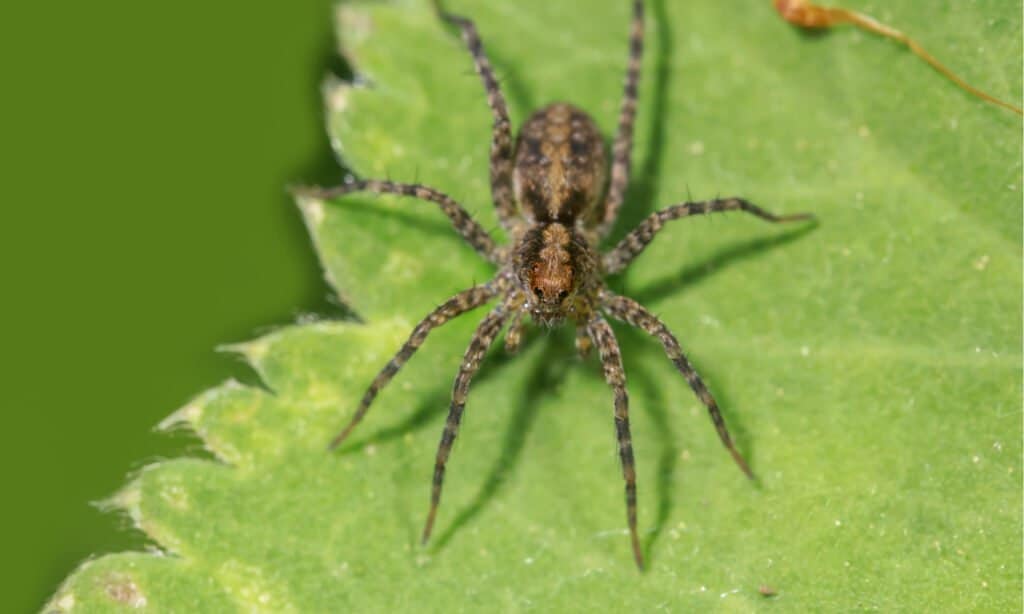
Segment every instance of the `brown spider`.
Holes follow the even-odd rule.
[[[470,382],[488,349],[507,322],[506,347],[513,352],[520,342],[524,313],[540,324],[550,327],[569,319],[577,326],[576,347],[583,356],[596,344],[606,380],[614,392],[614,418],[625,485],[628,522],[636,565],[642,569],[643,559],[637,532],[635,471],[628,413],[628,397],[618,342],[601,312],[640,328],[660,341],[666,353],[709,411],[721,440],[748,478],[753,474],[733,444],[715,400],[689,362],[671,331],[655,316],[633,299],[611,293],[602,277],[622,271],[641,252],[668,221],[692,215],[741,210],[775,223],[810,218],[807,214],[776,216],[738,197],[677,204],[650,215],[606,254],[599,253],[598,245],[613,226],[629,182],[632,140],[644,29],[642,0],[634,0],[628,64],[616,138],[613,145],[610,179],[606,177],[607,151],[595,122],[583,111],[567,103],[553,103],[531,114],[513,142],[506,104],[472,20],[436,9],[441,18],[459,29],[484,86],[494,119],[490,156],[490,178],[492,195],[501,224],[511,237],[510,245],[500,246],[453,198],[423,185],[357,179],[333,188],[300,188],[299,195],[327,199],[359,191],[411,196],[436,203],[450,219],[456,231],[482,256],[499,268],[494,279],[461,292],[440,305],[417,325],[407,341],[375,377],[347,426],[330,442],[331,449],[342,443],[364,416],[378,393],[419,348],[432,329],[497,297],[498,304],[477,327],[454,382],[449,413],[436,455],[431,502],[421,540],[429,540],[440,498],[446,464],[461,421]]]

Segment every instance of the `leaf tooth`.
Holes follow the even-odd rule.
[[[71,612],[75,608],[76,600],[75,593],[70,590],[60,592],[55,596],[45,611],[57,613]]]
[[[321,90],[326,110],[331,113],[342,113],[346,111],[354,84],[338,77],[332,74],[328,74],[324,79],[321,85]]]
[[[172,432],[176,430],[187,430],[195,434],[202,441],[204,449],[210,453],[220,463],[237,467],[246,467],[248,456],[240,452],[233,437],[223,428],[225,415],[237,406],[238,398],[250,395],[263,395],[267,393],[261,389],[246,385],[233,378],[229,378],[219,385],[201,393],[160,422],[155,429],[159,432]],[[237,344],[232,346],[218,348],[236,351],[247,344]],[[262,378],[258,365],[252,366]]]
[[[148,517],[143,510],[144,487],[146,482],[150,480],[153,473],[167,470],[172,465],[182,461],[160,461],[143,467],[128,483],[109,498],[95,503],[94,505],[104,511],[119,511],[125,514],[130,520],[134,528],[156,542],[161,548],[170,552],[181,553],[181,541],[172,533]]]
[[[243,358],[247,365],[251,367],[259,377],[263,386],[275,394],[279,393],[280,382],[275,379],[270,371],[273,367],[275,347],[282,338],[286,339],[297,327],[293,325],[284,325],[265,335],[246,341],[216,346],[217,351],[236,354]],[[211,392],[217,392],[217,400],[231,394],[245,393],[254,390],[258,390],[229,379],[228,386],[216,388]]]
[[[349,82],[329,74],[323,81],[321,87],[321,95],[324,102],[324,116],[325,130],[328,136],[332,150],[339,161],[345,160],[344,145],[339,135],[339,130],[332,130],[332,122],[335,117],[343,118],[347,115],[352,93],[355,88],[361,87],[362,81],[354,82]]]
[[[155,428],[157,432],[167,433],[182,430],[195,430],[195,425],[202,416],[202,405],[195,402],[189,402],[188,404],[173,412],[159,422]]]
[[[322,236],[322,226],[326,217],[325,202],[320,199],[303,196],[298,196],[295,201],[303,218],[311,239],[326,282],[342,305],[351,307],[352,303],[347,295],[342,291],[331,267],[327,265],[327,255],[323,249]]]
[[[229,394],[249,388],[234,378],[229,378],[219,385],[208,389],[195,396],[182,407],[164,418],[154,429],[158,432],[171,432],[182,427],[194,429],[204,416],[205,409],[214,402]],[[226,350],[235,351],[235,346],[226,346],[219,346],[217,350]]]
[[[319,231],[320,227],[324,221],[325,216],[324,205],[324,201],[318,198],[305,196],[298,196],[296,201],[305,222],[308,228],[311,233]]]
[[[136,528],[140,528],[138,520],[141,497],[141,489],[137,475],[112,495],[105,499],[93,502],[93,505],[102,511],[119,511],[127,514]],[[142,471],[146,471],[144,467]]]
[[[266,357],[269,351],[272,340],[272,334],[245,341],[227,344],[218,345],[216,349],[219,352],[232,353],[241,356],[246,362],[251,367],[259,374],[263,376],[262,369]]]
[[[338,44],[338,51],[347,62],[355,73],[359,62],[354,50],[357,46],[365,43],[372,35],[374,28],[373,20],[368,11],[361,7],[347,3],[339,3],[335,10],[335,32],[343,33],[346,38],[344,45]]]

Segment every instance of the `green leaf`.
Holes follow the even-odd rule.
[[[1021,125],[1018,117],[970,97],[892,42],[846,28],[810,37],[779,20],[768,2],[650,2],[632,189],[616,238],[651,210],[686,199],[739,193],[777,212],[813,211],[821,223],[810,229],[773,227],[744,215],[714,216],[671,224],[626,274],[610,283],[662,314],[708,382],[760,481],[748,483],[722,449],[705,412],[654,342],[637,332],[618,326],[631,392],[641,529],[650,570],[638,574],[630,556],[609,392],[594,359],[575,358],[571,331],[531,332],[519,357],[493,350],[475,384],[449,469],[434,539],[425,549],[418,544],[451,379],[482,309],[435,332],[339,452],[324,451],[379,368],[432,306],[494,272],[454,235],[434,206],[405,199],[359,196],[301,206],[329,279],[362,321],[302,323],[235,347],[262,376],[266,390],[229,382],[201,395],[168,421],[196,431],[217,460],[183,458],[155,463],[142,471],[111,501],[153,540],[154,552],[105,556],[85,563],[55,594],[47,611],[108,611],[145,604],[154,611],[264,612],[517,610],[746,611],[760,607],[807,610],[1021,610]],[[458,36],[438,24],[425,0],[343,5],[337,10],[341,47],[361,79],[358,85],[329,84],[325,94],[330,132],[347,166],[363,176],[422,181],[454,195],[491,229],[496,225],[487,190],[489,110]],[[514,122],[548,100],[569,99],[591,111],[607,135],[613,133],[626,57],[628,2],[516,1],[450,0],[449,9],[474,17],[508,97]],[[1021,98],[1021,7],[1003,2],[935,3],[893,0],[876,16],[908,32],[969,82],[1004,99]]]

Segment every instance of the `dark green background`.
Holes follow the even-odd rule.
[[[67,574],[88,555],[142,546],[143,541],[123,519],[88,505],[117,491],[130,471],[150,461],[198,447],[194,440],[152,433],[152,426],[195,394],[231,376],[252,379],[233,357],[213,351],[217,344],[248,339],[264,327],[288,322],[301,312],[332,313],[327,292],[298,214],[282,188],[294,180],[330,182],[340,177],[322,129],[319,83],[326,71],[335,71],[330,0],[288,3],[214,2],[139,3],[122,0],[96,3],[15,3],[5,7],[0,45],[2,70],[2,235],[3,397],[4,575],[0,612],[36,611]]]

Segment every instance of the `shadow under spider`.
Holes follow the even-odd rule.
[[[659,539],[673,508],[673,489],[676,485],[676,469],[678,458],[678,448],[671,436],[672,431],[668,412],[676,410],[681,414],[682,406],[676,408],[670,407],[660,392],[661,387],[637,361],[629,358],[658,347],[657,342],[645,334],[620,322],[615,322],[614,326],[617,340],[620,346],[627,378],[627,388],[630,394],[630,414],[634,427],[633,443],[638,465],[643,462],[640,458],[651,456],[644,452],[657,446],[658,450],[654,485],[648,485],[638,482],[638,507],[641,511],[647,506],[643,492],[652,492],[656,501],[654,521],[643,543],[643,549],[649,563],[654,560],[653,548]],[[655,441],[641,441],[636,436],[637,408],[641,409],[654,425],[656,433]],[[599,368],[589,369],[587,374],[595,386],[607,387]],[[608,411],[607,415],[610,434],[614,432],[614,424]],[[622,481],[621,473],[617,471],[611,478]],[[609,388],[608,409],[613,407]]]
[[[439,415],[447,415],[451,401],[451,387],[447,386],[439,390],[432,391],[418,404],[414,410],[399,422],[373,431],[366,437],[352,443],[346,442],[333,452],[340,455],[345,455],[364,450],[368,446],[389,442],[426,427]],[[499,339],[487,355],[473,381],[467,408],[473,403],[472,388],[487,380],[511,361],[517,358],[504,352]],[[457,369],[452,368],[451,378],[455,377]],[[427,359],[418,353],[412,360],[419,358]],[[381,397],[387,393],[382,390]],[[471,317],[473,312],[466,316]],[[487,313],[485,308],[482,312]],[[469,343],[468,338],[465,343]]]
[[[502,447],[478,493],[470,503],[462,509],[444,532],[437,537],[431,549],[442,549],[457,531],[483,510],[485,506],[500,491],[518,462],[530,428],[536,417],[541,398],[551,392],[559,382],[563,381],[566,370],[580,363],[575,359],[575,348],[566,334],[555,334],[532,340],[544,344],[541,356],[536,360],[532,371],[525,383],[523,393],[517,406],[513,411],[511,422],[507,428]]]
[[[675,401],[667,401],[661,393],[663,387],[639,361],[630,361],[629,356],[651,351],[652,344],[657,349],[657,343],[642,332],[621,324],[616,331],[622,351],[632,403],[630,409],[635,423],[638,409],[642,410],[654,426],[655,441],[642,441],[634,437],[634,445],[639,456],[645,453],[640,451],[658,446],[654,482],[649,489],[655,501],[655,516],[642,546],[649,561],[656,560],[654,549],[660,538],[673,509],[673,494],[679,485],[677,474],[679,447],[672,436],[672,422],[683,416],[685,409],[699,403],[697,397],[687,398],[690,391],[681,377],[681,396]],[[722,408],[736,447],[748,459],[754,455],[747,432],[735,411],[728,411],[733,405],[722,391],[714,390],[714,395]],[[733,464],[726,451],[718,445],[718,438],[706,417],[702,420],[708,425],[706,429],[701,428],[702,419],[698,417],[693,438],[708,436],[713,439],[710,449],[713,456],[716,448],[721,449],[720,460],[727,465],[737,481],[748,482],[741,472],[731,470]],[[683,496],[694,505],[699,505],[698,492]],[[755,479],[750,486],[760,489],[756,466],[754,466]],[[699,373],[703,373],[698,360],[691,360]],[[644,507],[644,497],[641,493],[639,506]],[[679,377],[674,372],[671,377]]]
[[[367,217],[386,218],[397,220],[402,224],[415,228],[417,233],[420,234],[450,239],[455,249],[470,249],[452,230],[451,224],[443,219],[431,219],[423,217],[423,212],[433,213],[427,208],[419,211],[396,208],[387,208],[380,206],[376,202],[380,196],[363,196],[353,197],[347,195],[343,198],[368,203],[372,206],[362,206],[334,201],[327,203],[333,207],[346,207],[349,215],[356,219],[363,216]],[[401,198],[390,195],[386,198],[394,199]],[[477,215],[473,215],[474,219],[479,219]]]
[[[672,509],[672,492],[676,482],[676,471],[678,449],[670,435],[672,431],[670,425],[665,401],[656,382],[652,380],[646,370],[636,365],[627,371],[627,376],[639,385],[632,387],[637,392],[635,396],[643,399],[643,403],[633,403],[634,407],[640,405],[654,424],[658,440],[659,450],[653,491],[656,498],[655,518],[643,547],[649,562],[654,563],[653,547],[661,535]],[[641,442],[635,442],[635,445],[646,445]]]
[[[515,69],[511,67],[510,63],[503,62],[501,53],[489,48],[488,53],[496,67],[501,66],[500,73],[496,76],[509,104],[509,112],[517,111],[525,116],[538,108],[535,104],[531,93],[524,86]],[[472,75],[474,80],[478,78],[474,71]]]
[[[613,231],[606,239],[606,245],[612,245],[655,210],[670,203],[655,203],[654,199],[662,162],[666,135],[666,115],[667,95],[672,78],[669,62],[674,47],[674,43],[665,10],[663,0],[657,0],[650,3],[655,31],[653,39],[657,41],[657,53],[647,55],[654,59],[654,68],[650,91],[646,95],[641,91],[641,98],[647,97],[651,103],[646,143],[646,155],[641,166],[634,170],[630,184],[627,189],[625,203],[621,209]],[[610,241],[614,236],[615,242]]]
[[[679,273],[667,276],[636,291],[625,292],[641,303],[648,304],[679,293],[685,287],[694,285],[708,276],[734,264],[795,241],[815,230],[818,225],[818,221],[811,221],[796,229],[775,235],[748,240],[718,249],[708,257],[701,261],[683,266]]]

